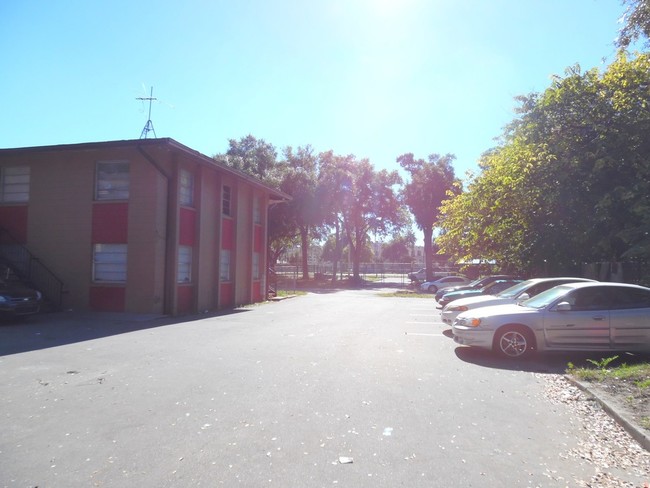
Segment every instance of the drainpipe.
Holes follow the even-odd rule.
[[[176,209],[170,197],[171,193],[171,185],[172,177],[164,171],[161,165],[140,146],[136,146],[139,153],[162,175],[166,182],[167,202],[166,228],[165,241],[165,254],[164,261],[165,263],[163,293],[163,313],[174,315],[173,309],[174,280],[169,277],[169,264],[173,256],[174,247],[172,245],[175,234],[173,230],[174,219],[172,217]]]

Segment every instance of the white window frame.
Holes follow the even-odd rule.
[[[231,260],[232,254],[230,250],[226,249],[221,249],[220,254],[220,261],[219,274],[221,282],[230,282],[232,278],[231,277]]]
[[[232,216],[232,187],[228,185],[223,185],[222,190],[222,211],[223,215],[228,216]]]
[[[259,252],[253,252],[252,259],[252,272],[253,276],[252,277],[254,281],[260,280],[261,276],[260,264],[261,262],[261,256]]]
[[[94,283],[126,283],[127,279],[127,244],[94,244],[93,249],[93,263],[92,270],[93,276],[92,278]]]
[[[128,200],[130,189],[130,165],[128,161],[120,160],[115,160],[111,161],[97,161],[96,166],[95,189],[95,200],[99,201],[112,200]],[[111,171],[106,170],[112,167]],[[126,167],[126,171],[122,170]]]
[[[184,170],[180,170],[179,195],[179,202],[181,206],[192,207],[194,206],[194,175],[190,171]]]
[[[29,201],[30,187],[30,179],[31,175],[29,166],[17,166],[13,167],[5,167],[0,170],[0,203],[24,203]]]
[[[177,277],[177,283],[191,283],[192,279],[192,246],[181,245],[178,249]]]
[[[253,220],[254,224],[260,224],[262,223],[261,216],[261,199],[259,196],[255,196],[253,202]]]

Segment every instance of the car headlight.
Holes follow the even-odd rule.
[[[466,306],[452,306],[448,308],[449,311],[458,312],[464,312],[468,310],[468,307]]]
[[[0,295],[0,303],[3,303],[9,301],[8,298],[2,295]]]
[[[478,327],[481,323],[481,318],[475,317],[460,317],[455,320],[454,325],[457,325],[473,327]]]

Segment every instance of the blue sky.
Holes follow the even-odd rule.
[[[566,67],[578,62],[585,70],[611,62],[616,52],[613,46],[623,8],[618,0],[194,0],[175,1],[7,0],[0,3],[0,47],[4,68],[0,81],[0,148],[138,139],[147,120],[147,107],[135,98],[148,96],[151,85],[158,100],[152,107],[152,120],[157,137],[170,137],[209,156],[226,151],[228,139],[252,134],[280,148],[310,144],[317,150],[367,157],[378,168],[397,169],[396,157],[408,151],[423,159],[430,153],[455,153],[457,176],[475,168],[479,154],[492,147],[503,126],[513,119],[514,96],[546,89],[553,74],[562,74]]]

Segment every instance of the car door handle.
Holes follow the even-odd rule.
[[[605,317],[603,316],[594,316],[593,319],[597,321],[601,321],[605,320]]]

